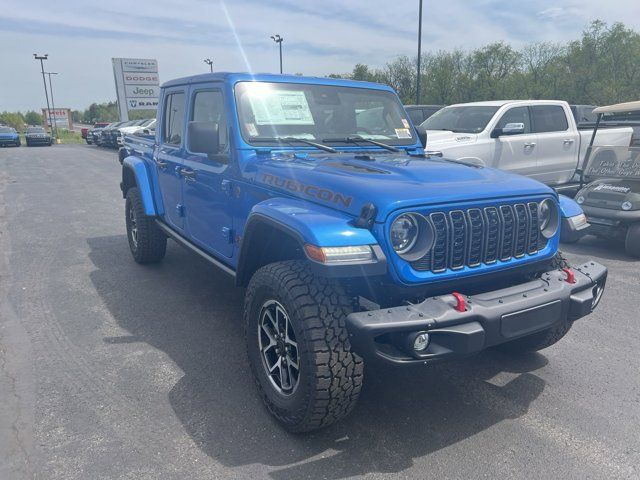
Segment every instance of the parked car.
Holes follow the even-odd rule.
[[[93,128],[89,129],[89,130],[85,139],[87,144],[96,144],[99,136],[99,132],[105,127],[109,125],[109,122],[98,122],[94,124]]]
[[[363,384],[364,363],[374,359],[399,366],[422,365],[458,358],[495,346],[514,353],[543,349],[561,340],[576,319],[586,316],[597,306],[605,287],[607,268],[591,261],[572,269],[558,253],[562,204],[554,190],[530,178],[426,154],[397,96],[389,86],[348,80],[277,75],[211,73],[166,82],[161,88],[155,140],[139,136],[137,150],[123,160],[121,183],[128,241],[134,261],[144,264],[162,261],[169,237],[225,272],[239,286],[246,287],[243,318],[248,359],[261,396],[271,414],[290,431],[307,431],[327,426],[352,411]],[[383,106],[386,115],[366,117],[381,119],[372,135],[357,125],[358,105]]]
[[[149,147],[154,144],[155,134],[155,128],[156,122],[155,119],[152,123],[133,132],[125,134],[122,138],[122,146],[119,148],[118,155],[119,164],[123,164],[124,158],[131,155],[145,155],[149,153]]]
[[[616,239],[624,242],[626,251],[631,256],[640,257],[640,145],[631,145],[613,148],[596,146],[589,150],[583,170],[583,179],[590,182],[577,193],[576,199],[583,209],[590,224],[589,233],[608,239]],[[607,122],[607,117],[623,117],[628,111],[640,111],[640,101],[595,108],[594,112],[597,116],[596,129]]]
[[[123,122],[117,122],[106,127],[101,131],[101,141],[100,145],[104,147],[113,148],[117,148],[117,140],[116,142],[117,130],[118,128],[131,125],[135,121],[125,121]]]
[[[119,127],[116,132],[116,143],[118,147],[122,146],[122,136],[128,134],[132,134],[142,129],[155,127],[155,118],[151,119],[143,119],[132,122],[130,125]]]
[[[576,191],[579,181],[577,170],[586,152],[592,130],[578,129],[568,104],[562,101],[534,100],[519,101],[500,101],[471,103],[448,106],[437,112],[420,126],[419,131],[426,136],[426,147],[430,150],[438,150],[450,158],[502,169],[534,178],[561,191]],[[599,130],[595,145],[628,146],[634,130],[628,127],[613,127]]]
[[[405,109],[411,120],[414,125],[419,125],[421,124],[435,113],[444,107],[444,105],[405,105]]]
[[[31,126],[27,128],[25,135],[25,142],[28,147],[36,145],[44,145],[51,146],[53,142],[51,136],[43,127],[37,126]]]
[[[14,128],[6,126],[0,126],[0,146],[4,147],[5,146],[14,146],[19,147],[21,144],[20,136]]]

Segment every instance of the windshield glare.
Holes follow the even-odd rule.
[[[428,130],[444,130],[459,133],[478,133],[484,130],[491,119],[497,111],[499,107],[493,106],[451,106],[442,109],[435,113],[429,118],[423,122],[421,126]]]
[[[292,137],[330,144],[339,143],[341,139],[357,136],[382,142],[391,145],[411,145],[415,143],[414,134],[405,113],[396,96],[390,92],[364,88],[356,88],[336,86],[284,83],[250,82],[241,82],[236,85],[235,92],[239,119],[243,137],[250,144],[278,143],[273,139]]]

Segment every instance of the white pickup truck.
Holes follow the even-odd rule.
[[[576,174],[584,158],[593,130],[578,128],[568,103],[563,101],[527,100],[523,101],[492,101],[451,105],[440,110],[420,125],[417,129],[422,136],[426,129],[426,150],[439,151],[446,157],[510,171],[531,177],[558,189],[565,187],[571,188],[578,178]],[[632,140],[633,129],[629,127],[599,129],[593,145],[598,146],[628,146]]]

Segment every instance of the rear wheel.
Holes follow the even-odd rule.
[[[361,358],[352,351],[345,325],[346,316],[352,311],[351,303],[341,286],[325,278],[315,276],[303,261],[286,261],[267,265],[254,274],[247,289],[244,312],[245,334],[249,361],[261,396],[268,410],[287,430],[297,432],[309,431],[324,427],[346,416],[356,404],[362,385],[364,364]]]
[[[627,232],[625,240],[625,249],[628,255],[636,257],[640,257],[640,223],[636,223],[629,226]]]
[[[136,262],[143,264],[159,262],[165,256],[167,239],[165,235],[156,224],[154,218],[146,215],[140,194],[139,189],[136,187],[128,189],[125,207],[127,235],[131,252]]]

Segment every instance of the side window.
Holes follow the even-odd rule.
[[[531,133],[531,124],[529,112],[528,107],[514,107],[509,110],[503,114],[496,127],[500,129],[505,127],[509,123],[524,123],[524,134]]]
[[[221,151],[225,152],[227,145],[227,125],[224,107],[223,96],[220,91],[200,91],[195,93],[193,101],[193,105],[191,121],[216,123],[218,125],[219,139]]]
[[[418,109],[412,109],[407,112],[411,120],[414,125],[418,125],[422,123],[424,120],[424,116],[422,110]]]
[[[163,124],[163,135],[164,143],[174,145],[181,145],[184,120],[184,108],[185,94],[181,92],[167,95],[165,102],[165,106]]]
[[[555,105],[539,105],[531,107],[535,133],[540,133],[562,131],[568,130],[568,124],[564,110],[561,106]]]

